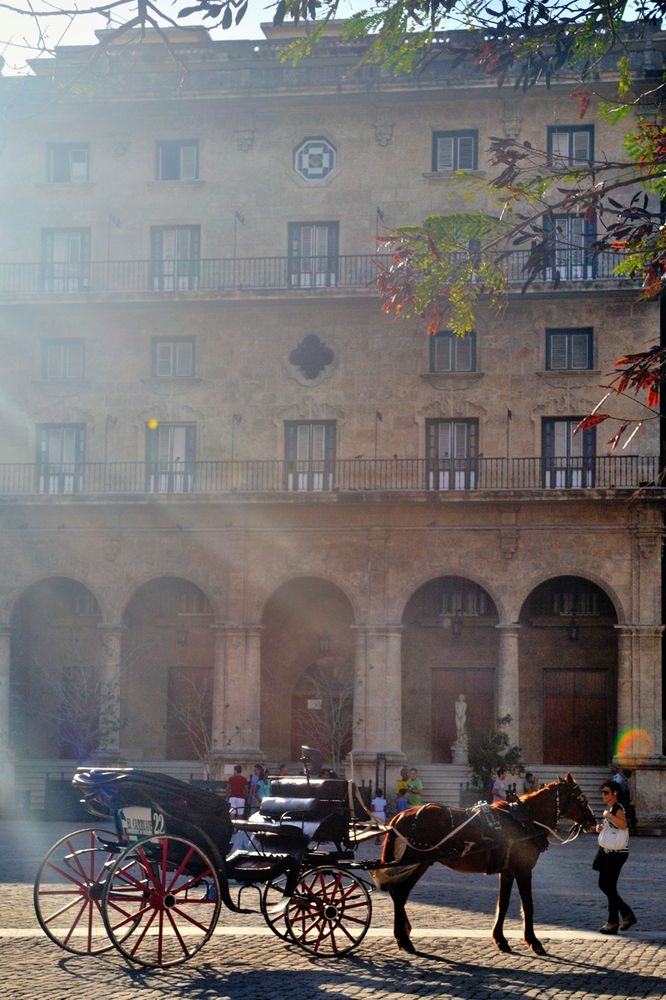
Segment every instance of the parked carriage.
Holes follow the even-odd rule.
[[[377,828],[353,821],[353,785],[343,779],[299,777],[272,780],[269,795],[249,820],[232,820],[225,798],[168,776],[133,768],[78,768],[73,780],[88,810],[103,823],[73,832],[52,845],[41,866],[34,885],[34,907],[42,929],[60,947],[77,954],[97,954],[115,946],[128,960],[147,966],[168,966],[186,961],[205,945],[216,927],[222,904],[234,912],[251,912],[244,904],[255,888],[254,900],[270,929],[280,937],[320,956],[346,955],[361,943],[370,925],[372,904],[364,873],[379,862],[355,861],[355,850],[362,839],[376,836]]]

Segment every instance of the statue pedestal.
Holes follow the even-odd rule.
[[[452,759],[452,764],[468,766],[469,763],[468,758],[467,743],[465,742],[456,741],[451,745]]]

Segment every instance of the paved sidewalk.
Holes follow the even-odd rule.
[[[48,846],[72,828],[72,824],[16,822],[0,822],[0,959],[3,968],[0,997],[21,1000],[51,996],[60,1000],[125,1000],[140,986],[142,1000],[183,997],[237,1000],[344,1000],[418,1000],[422,998],[473,1000],[526,996],[546,1000],[628,1000],[666,997],[666,909],[663,890],[666,865],[666,839],[635,838],[621,878],[621,891],[637,912],[639,923],[627,934],[608,939],[597,934],[605,918],[604,903],[591,868],[596,838],[588,835],[567,846],[553,844],[540,860],[534,875],[535,924],[549,955],[537,958],[521,944],[518,898],[512,900],[506,934],[515,951],[510,956],[497,953],[489,938],[497,886],[496,877],[464,876],[436,865],[415,889],[408,907],[418,956],[404,956],[391,940],[392,906],[387,894],[374,892],[372,925],[368,936],[351,956],[335,960],[318,959],[273,937],[258,914],[245,916],[222,911],[217,934],[189,964],[158,972],[129,966],[114,952],[93,958],[67,955],[45,939],[35,922],[31,898],[32,878]],[[371,843],[361,853],[372,857],[377,848]]]

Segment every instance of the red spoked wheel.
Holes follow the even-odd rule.
[[[167,836],[157,836],[143,839],[127,848],[116,861],[105,884],[102,902],[102,912],[108,936],[117,949],[130,961],[147,966],[170,966],[185,962],[203,947],[212,934],[218,919],[221,903],[220,883],[216,870],[204,852],[193,843],[183,838]]]
[[[62,948],[75,954],[98,954],[112,947],[105,929],[101,906],[104,884],[113,863],[125,847],[114,831],[97,828],[89,828],[72,832],[55,843],[44,858],[36,877],[33,890],[34,907],[39,924],[48,937]]]
[[[354,950],[364,938],[370,925],[372,906],[369,892],[365,884],[351,872],[332,867],[323,867],[306,871],[301,877],[285,911],[285,919],[290,938],[302,948],[315,954],[327,956],[342,956]]]
[[[262,915],[267,925],[273,933],[283,940],[291,940],[287,925],[286,916],[286,910],[289,904],[289,897],[285,897],[283,893],[287,879],[287,875],[281,875],[267,882],[260,897],[260,907]]]

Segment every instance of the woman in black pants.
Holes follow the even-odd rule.
[[[628,847],[623,850],[604,850],[600,846],[593,866],[599,873],[599,888],[608,898],[608,922],[600,929],[600,933],[608,935],[617,934],[618,930],[626,930],[636,923],[636,918],[632,910],[617,892],[617,883],[622,868],[628,857]],[[624,806],[618,801],[617,786],[610,780],[601,786],[605,807],[602,818],[613,826],[625,831],[628,827]],[[603,829],[603,823],[597,825],[597,833]],[[620,914],[623,918],[621,925],[619,921]]]

